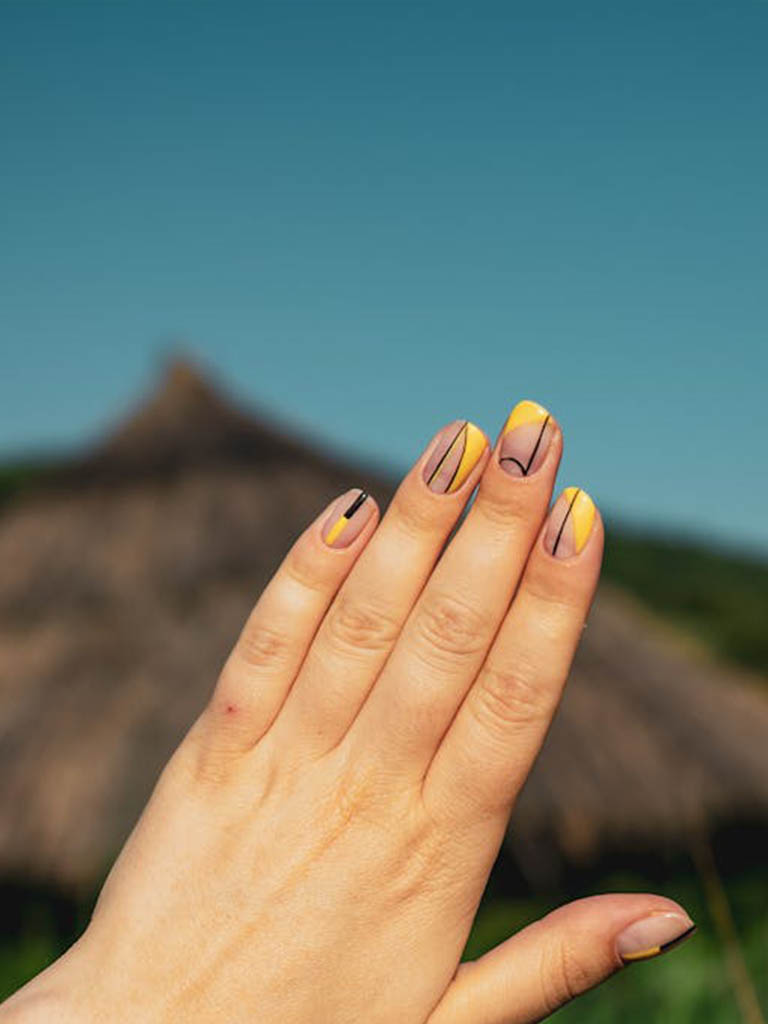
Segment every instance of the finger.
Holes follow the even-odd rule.
[[[671,949],[692,935],[696,927],[680,905],[660,897],[645,895],[609,895],[592,897],[566,905],[522,931],[476,961],[463,964],[427,1024],[534,1024],[587,990],[593,988],[630,961],[651,958]]]
[[[340,496],[305,530],[292,547],[257,602],[223,668],[207,712],[209,740],[214,735],[229,749],[249,749],[268,729],[291,686],[319,625],[340,585],[374,531],[379,512],[375,501],[362,490],[353,489]]]
[[[321,626],[276,727],[279,735],[291,736],[291,745],[303,755],[329,750],[343,737],[386,659],[449,534],[475,486],[489,453],[485,433],[466,420],[457,420],[441,431],[402,482],[374,537],[333,602]]]
[[[483,662],[491,642],[507,610],[534,541],[547,510],[562,449],[562,435],[554,420],[542,406],[527,401],[519,403],[510,415],[483,474],[477,498],[426,585],[356,725],[366,746],[377,745],[410,771],[424,771]]]
[[[602,522],[591,499],[581,489],[567,488],[558,499],[533,548],[517,594],[482,667],[435,756],[426,777],[424,796],[459,814],[497,812],[497,820],[505,824],[507,815],[540,747],[558,703],[577,646],[598,578],[603,546]]]

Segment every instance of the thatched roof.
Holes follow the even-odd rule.
[[[203,703],[250,606],[293,538],[326,501],[347,486],[365,485],[386,505],[393,483],[336,459],[235,408],[190,367],[177,363],[156,393],[106,443],[51,477],[46,487],[15,499],[0,516],[0,877],[18,876],[89,888],[105,869],[142,807],[159,770]],[[603,589],[594,611],[564,704],[514,818],[510,848],[519,851],[542,836],[568,857],[642,839],[683,841],[690,826],[745,818],[768,820],[768,774],[763,770],[768,736],[768,700],[746,680],[682,648],[623,595]]]

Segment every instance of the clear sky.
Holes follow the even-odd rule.
[[[98,433],[146,387],[168,342],[180,339],[238,393],[324,440],[391,466],[404,467],[443,421],[471,417],[494,436],[508,407],[521,396],[546,403],[567,430],[562,482],[585,485],[610,513],[768,549],[768,412],[768,4],[765,0],[450,2],[312,2],[0,0],[0,455],[76,444]]]

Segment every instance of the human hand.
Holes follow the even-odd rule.
[[[202,713],[166,767],[138,824],[109,875],[88,929],[72,950],[0,1009],[2,1022],[210,1022],[427,1024],[522,1024],[540,1019],[631,960],[655,954],[691,932],[692,922],[675,902],[649,895],[600,896],[576,902],[530,926],[478,961],[459,965],[462,951],[515,801],[554,714],[598,579],[603,539],[602,521],[587,493],[569,487],[546,516],[563,444],[560,429],[540,406],[521,402],[492,450],[480,429],[458,420],[441,431],[403,481],[380,524],[375,500],[353,490],[340,498],[304,531],[259,599]],[[478,496],[448,545],[449,536],[477,484]]]

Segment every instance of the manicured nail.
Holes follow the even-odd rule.
[[[374,512],[374,503],[368,500],[368,493],[358,488],[347,492],[335,502],[323,527],[322,535],[326,544],[335,548],[342,548],[348,546],[360,533]]]
[[[696,926],[687,915],[670,912],[657,912],[630,925],[619,934],[616,941],[616,948],[619,955],[625,963],[629,963],[652,958],[670,950],[689,938],[696,930]]]
[[[499,463],[504,470],[516,477],[527,476],[537,470],[544,460],[550,442],[554,433],[554,423],[550,414],[544,407],[532,401],[524,400],[517,404],[510,414],[505,424],[499,451]]]
[[[485,434],[476,426],[465,420],[456,420],[445,428],[438,437],[431,455],[424,468],[423,477],[429,489],[437,493],[451,493],[457,490],[466,479],[480,458],[486,446]]]
[[[581,552],[590,537],[595,517],[595,507],[593,501],[585,491],[576,487],[566,487],[560,496],[551,511],[544,539],[545,546],[551,554],[561,558],[568,558]]]

